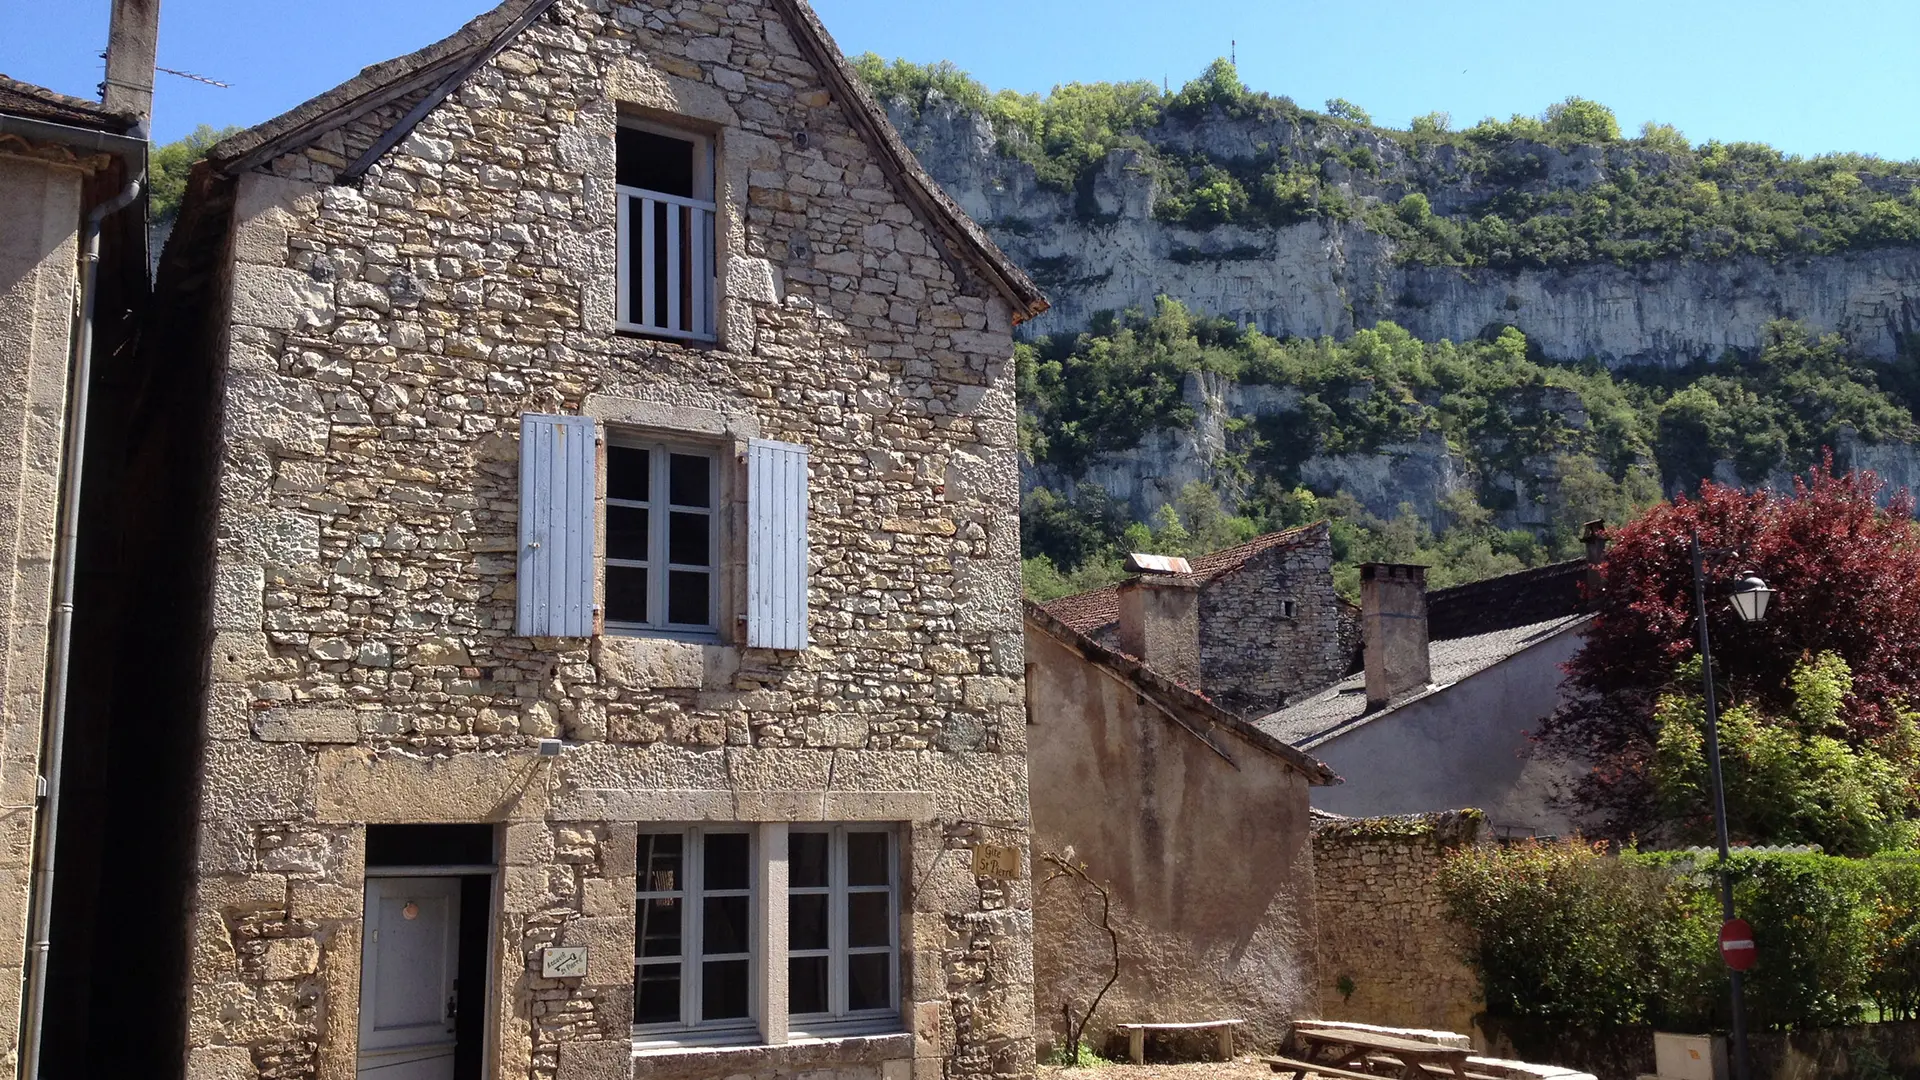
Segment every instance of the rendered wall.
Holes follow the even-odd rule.
[[[11,1067],[18,1055],[20,990],[24,964],[46,686],[54,551],[78,261],[77,234],[84,174],[81,170],[0,151],[0,312],[0,1045],[6,1056],[0,1067]]]
[[[1524,834],[1565,835],[1573,825],[1565,811],[1551,804],[1555,790],[1575,774],[1567,763],[1539,758],[1527,735],[1559,705],[1563,665],[1579,649],[1583,636],[1573,631],[1553,637],[1444,690],[1405,704],[1383,717],[1309,750],[1343,778],[1342,784],[1314,791],[1315,807],[1347,816],[1381,816],[1473,807],[1483,810],[1492,829]]]
[[[1275,1045],[1290,1021],[1313,1010],[1313,885],[1305,778],[1263,750],[1216,731],[1233,764],[1167,717],[1133,690],[1030,625],[1028,635],[1035,925],[1035,1012],[1043,1054],[1061,1043],[1063,1003],[1082,1011],[1113,971],[1110,940],[1097,923],[1102,905],[1097,890],[1046,865],[1048,853],[1085,865],[1087,875],[1110,890],[1121,946],[1120,980],[1104,1000],[1086,1037],[1095,1048],[1112,1050],[1113,1024],[1243,1018],[1243,1045]]]

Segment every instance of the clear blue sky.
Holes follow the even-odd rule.
[[[1612,105],[1629,132],[1649,118],[1676,124],[1693,139],[1760,140],[1802,155],[1847,149],[1902,159],[1920,158],[1920,3],[1908,0],[1622,0],[1574,4],[1553,0],[1347,0],[813,0],[845,52],[952,60],[991,86],[1042,92],[1058,82],[1167,77],[1176,88],[1235,42],[1245,82],[1316,108],[1328,97],[1346,97],[1395,127],[1430,109],[1449,112],[1461,127],[1489,114],[1534,113],[1573,93]],[[164,0],[159,63],[232,83],[220,90],[161,75],[155,125],[157,139],[176,139],[198,123],[247,125],[264,120],[349,77],[362,67],[435,41],[490,5],[490,0]],[[80,96],[95,97],[109,0],[0,0],[0,72]]]

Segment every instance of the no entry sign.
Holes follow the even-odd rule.
[[[1724,961],[1731,969],[1744,972],[1755,966],[1757,955],[1751,927],[1746,921],[1739,919],[1730,919],[1723,924],[1719,937],[1719,947]]]

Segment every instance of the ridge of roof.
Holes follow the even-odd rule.
[[[207,155],[222,174],[233,175],[310,144],[329,132],[408,93],[442,82],[441,92],[450,91],[484,58],[502,47],[547,9],[556,0],[505,0],[498,7],[471,20],[449,37],[416,51],[363,69],[357,76],[273,118],[220,142]],[[928,175],[860,81],[806,0],[770,0],[802,51],[837,97],[850,124],[872,146],[897,190],[937,235],[937,246],[958,275],[963,274],[962,260],[1009,303],[1016,325],[1043,313],[1051,305],[1037,286]],[[416,122],[439,103],[432,95],[399,126]]]
[[[1574,613],[1470,636],[1431,642],[1433,683],[1370,711],[1365,698],[1364,673],[1351,673],[1299,696],[1285,705],[1250,722],[1272,737],[1305,751],[1388,717],[1408,706],[1432,698],[1550,640],[1585,626],[1593,617],[1587,613]]]
[[[1181,710],[1195,715],[1211,728],[1223,728],[1232,732],[1237,738],[1276,758],[1307,777],[1310,783],[1325,787],[1339,782],[1331,767],[1245,719],[1222,708],[1194,690],[1155,671],[1139,659],[1102,645],[1048,612],[1042,605],[1023,599],[1024,618],[1088,661],[1110,671],[1167,710]],[[1203,732],[1190,729],[1196,736],[1212,745]]]
[[[1162,575],[1205,585],[1238,571],[1256,556],[1271,550],[1317,539],[1331,527],[1323,521],[1262,535],[1237,545],[1190,559],[1193,573],[1184,575]],[[1118,584],[1055,599],[1041,605],[1048,613],[1079,632],[1088,633],[1119,619]]]
[[[135,124],[135,118],[108,111],[100,102],[67,95],[42,86],[0,74],[0,113],[119,133],[127,132]]]

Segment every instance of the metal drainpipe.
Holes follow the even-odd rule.
[[[133,177],[118,195],[88,212],[83,235],[80,272],[81,301],[72,375],[73,396],[66,442],[55,575],[57,593],[53,609],[47,744],[44,778],[46,785],[34,871],[25,1009],[22,1018],[24,1041],[20,1076],[27,1080],[39,1080],[46,985],[50,943],[51,909],[67,708],[79,521],[93,345],[100,237],[105,219],[132,204],[139,195],[146,179],[145,144],[141,139],[141,158],[127,158]]]

